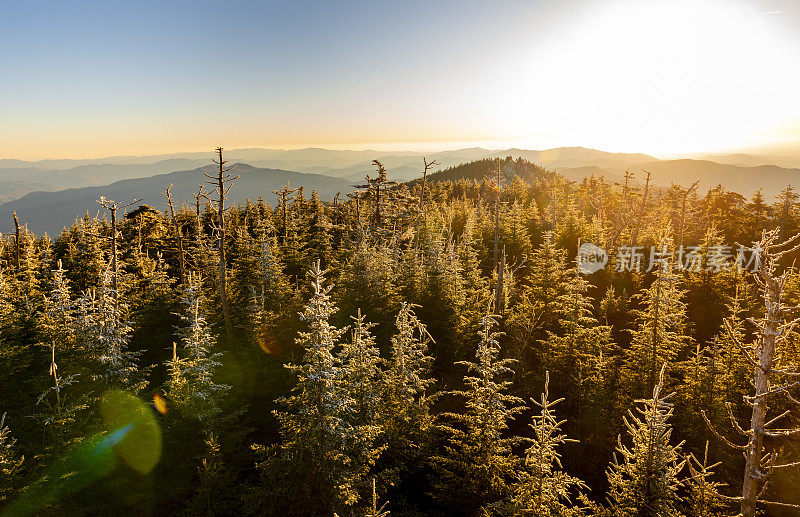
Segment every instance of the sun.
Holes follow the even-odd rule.
[[[795,37],[780,30],[773,13],[763,14],[748,4],[735,1],[634,1],[609,4],[587,13],[575,27],[550,31],[551,42],[526,51],[523,56],[513,56],[503,66],[516,62],[515,75],[489,94],[502,115],[498,120],[513,139],[540,142],[550,138],[598,148],[664,153],[731,148],[773,138],[776,130],[800,120],[800,103],[795,102],[794,88],[800,78],[796,64],[800,58],[800,45]]]

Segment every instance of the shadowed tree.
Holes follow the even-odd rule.
[[[216,201],[216,230],[218,237],[218,282],[220,301],[223,314],[226,336],[229,343],[232,339],[232,324],[227,292],[226,249],[225,204],[226,196],[232,187],[231,183],[240,177],[238,176],[231,176],[230,172],[236,168],[238,164],[228,167],[224,165],[229,162],[223,159],[223,148],[219,146],[216,150],[218,154],[218,160],[212,160],[219,165],[215,175],[204,173],[207,178],[206,182],[214,187],[218,195]]]

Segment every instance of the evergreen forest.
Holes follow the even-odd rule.
[[[401,183],[381,164],[351,191],[323,200],[314,189],[290,184],[273,192],[254,192],[247,203],[231,203],[225,198],[238,173],[217,149],[215,173],[199,173],[193,199],[175,199],[165,184],[163,206],[140,205],[133,199],[98,199],[97,212],[80,215],[58,235],[35,234],[26,228],[26,213],[14,213],[14,230],[0,241],[0,516],[51,515],[463,516],[619,517],[800,516],[800,302],[800,196],[789,186],[772,200],[759,192],[748,198],[719,186],[656,184],[645,170],[632,170],[619,179],[591,176],[577,182],[523,159],[484,159],[437,171],[436,163],[421,162],[419,179]],[[589,274],[577,259],[586,242],[606,251],[606,266]]]

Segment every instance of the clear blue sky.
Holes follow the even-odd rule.
[[[789,0],[711,0],[707,2],[583,1],[531,2],[148,2],[0,1],[5,24],[0,36],[0,65],[5,72],[0,87],[0,154],[4,157],[36,158],[138,154],[203,149],[216,145],[282,147],[307,145],[376,146],[454,145],[466,142],[513,143],[541,148],[557,145],[583,145],[630,151],[675,152],[777,142],[794,138],[800,114],[788,89],[776,84],[794,80],[800,56],[797,10]],[[645,123],[651,136],[642,137]]]

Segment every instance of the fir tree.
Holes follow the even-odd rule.
[[[531,398],[532,403],[540,409],[539,414],[532,417],[533,423],[529,425],[533,431],[530,448],[526,449],[524,467],[518,475],[518,479],[513,486],[513,494],[510,505],[514,515],[527,515],[539,517],[566,517],[572,515],[583,515],[576,505],[579,492],[588,488],[583,481],[564,472],[561,463],[561,454],[558,449],[567,443],[576,441],[568,438],[561,431],[560,427],[564,424],[564,420],[557,420],[553,407],[564,399],[549,401],[549,372],[545,378],[545,385],[540,401]]]
[[[629,388],[633,394],[645,392],[647,384],[654,384],[658,374],[656,364],[673,364],[685,347],[687,339],[684,334],[686,322],[685,304],[682,299],[685,292],[681,287],[679,278],[670,267],[669,262],[665,260],[658,265],[653,283],[641,295],[644,309],[632,311],[636,318],[636,326],[632,333],[632,342],[626,358],[626,369]]]
[[[123,302],[117,302],[120,297],[112,286],[112,271],[107,267],[103,274],[102,281],[97,291],[93,290],[84,292],[79,302],[79,323],[81,338],[94,366],[93,378],[108,387],[114,387],[128,390],[135,393],[143,389],[146,384],[144,377],[148,370],[137,367],[137,358],[142,354],[129,349],[130,334],[132,329],[125,316],[127,305]]]
[[[654,387],[652,399],[637,400],[636,414],[630,410],[624,420],[631,445],[623,445],[622,438],[618,437],[617,453],[607,473],[610,486],[609,492],[612,515],[619,517],[676,517],[680,515],[678,490],[680,486],[678,475],[684,464],[680,454],[681,444],[671,445],[672,428],[668,420],[673,416],[673,408],[669,400],[673,394],[663,395],[665,364],[661,369],[657,383]]]
[[[308,230],[309,236],[306,255],[312,261],[318,261],[330,262],[332,257],[331,238],[330,232],[331,226],[325,212],[325,206],[320,200],[317,191],[313,189],[309,205],[309,212]]]
[[[174,344],[172,360],[167,363],[170,377],[167,383],[166,392],[169,399],[187,417],[195,419],[207,425],[220,413],[220,399],[231,387],[214,382],[214,372],[221,364],[222,353],[213,352],[217,341],[212,335],[203,314],[205,300],[202,289],[202,281],[198,274],[190,273],[184,288],[182,299],[183,311],[179,315],[185,325],[177,330],[182,348],[185,352],[185,357],[179,357],[176,344]]]
[[[707,441],[706,443],[702,460],[691,454],[687,457],[686,462],[690,473],[689,482],[689,505],[686,517],[721,517],[727,514],[728,505],[719,494],[721,488],[726,485],[711,478],[714,476],[714,469],[719,466],[721,462],[710,464],[708,459],[709,445]]]
[[[76,443],[81,438],[76,428],[84,422],[81,418],[81,412],[88,408],[84,397],[71,396],[72,386],[78,382],[78,374],[60,374],[56,360],[56,345],[53,341],[50,345],[51,358],[48,371],[48,376],[51,380],[51,385],[41,393],[36,404],[47,406],[47,410],[34,416],[41,423],[44,433],[48,438],[45,443],[42,456],[54,456],[60,451]]]
[[[258,242],[258,256],[256,270],[256,285],[249,285],[250,295],[248,307],[250,314],[250,320],[256,340],[261,348],[272,355],[282,355],[284,352],[276,336],[279,315],[285,311],[285,307],[292,306],[295,301],[287,279],[283,273],[281,264],[274,252],[274,242],[267,234],[266,229],[262,229]]]
[[[15,449],[16,440],[11,435],[9,427],[5,425],[6,413],[0,417],[0,504],[7,502],[14,493],[24,459],[24,457],[18,455]]]
[[[592,300],[587,294],[591,284],[579,274],[577,268],[573,268],[564,282],[564,292],[557,299],[554,310],[558,317],[559,328],[558,333],[548,332],[548,336],[546,346],[552,362],[551,366],[566,374],[563,382],[577,391],[575,399],[582,400],[595,388],[600,384],[611,346],[611,330],[609,326],[599,324],[592,312]]]
[[[213,432],[209,432],[204,443],[206,450],[197,469],[199,478],[196,493],[188,508],[188,513],[192,515],[217,515],[230,513],[238,502],[233,496],[235,492],[235,484],[224,458],[218,438]]]
[[[340,290],[336,298],[337,305],[342,313],[349,315],[363,309],[366,316],[378,325],[377,334],[380,342],[385,343],[391,334],[391,325],[399,305],[397,267],[390,248],[383,246],[374,246],[364,243],[357,248],[344,267],[339,280]],[[342,325],[350,322],[339,318]]]
[[[286,365],[298,378],[289,396],[278,401],[285,409],[275,412],[281,429],[282,441],[266,458],[262,466],[265,485],[271,489],[268,501],[262,500],[259,489],[252,495],[250,506],[252,511],[286,515],[328,514],[355,504],[359,498],[357,489],[373,459],[362,446],[369,445],[371,436],[358,436],[360,429],[349,422],[356,403],[343,384],[341,366],[333,353],[347,329],[333,327],[329,321],[336,309],[330,298],[331,286],[325,286],[325,273],[317,261],[311,269],[313,295],[300,318],[309,325],[309,330],[299,334],[297,342],[305,351],[302,365]],[[359,458],[363,463],[355,463],[351,458]]]
[[[371,432],[377,432],[378,415],[380,410],[383,379],[379,365],[381,361],[379,352],[375,345],[375,341],[370,332],[374,325],[365,321],[365,317],[359,309],[357,316],[352,317],[351,338],[343,344],[337,354],[337,360],[342,369],[341,374],[345,389],[354,401],[353,413],[351,418],[354,425],[377,427]]]
[[[546,330],[555,331],[558,317],[559,297],[564,293],[564,284],[567,273],[565,262],[565,251],[557,248],[553,240],[553,232],[545,232],[542,244],[534,250],[529,260],[530,268],[529,285],[523,288],[520,302],[513,307],[508,318],[508,323],[515,347],[514,356],[520,360],[523,380],[527,378],[539,365],[548,363],[547,350],[541,346],[542,340],[546,335]]]
[[[445,412],[441,416],[452,423],[441,424],[441,428],[449,437],[444,448],[446,455],[434,457],[437,475],[433,486],[439,500],[446,503],[453,509],[459,509],[462,514],[471,514],[483,506],[497,502],[508,495],[510,481],[517,463],[510,450],[516,439],[503,436],[511,419],[523,409],[520,398],[507,393],[512,382],[503,378],[513,374],[511,359],[500,359],[499,333],[492,330],[497,323],[494,316],[487,314],[483,318],[479,344],[475,356],[475,362],[459,362],[467,367],[469,373],[463,378],[467,389],[451,392],[466,400],[464,412]]]
[[[433,358],[427,355],[427,344],[433,341],[425,326],[414,314],[414,305],[403,303],[396,319],[397,334],[390,339],[392,347],[388,370],[385,375],[387,399],[393,416],[406,415],[415,408],[421,407],[419,397],[434,381],[429,376],[431,365]]]
[[[75,340],[74,303],[71,299],[67,278],[59,260],[57,269],[53,271],[53,285],[51,291],[44,304],[44,314],[39,323],[40,331],[44,341],[42,345],[47,348],[50,359],[48,373],[48,387],[40,394],[37,404],[47,406],[47,411],[36,415],[50,439],[45,446],[47,453],[52,454],[76,442],[80,436],[76,428],[83,423],[80,419],[82,411],[88,408],[85,396],[77,393],[73,387],[77,384],[80,376],[79,369],[84,357]],[[60,370],[56,360],[57,354],[64,367]]]
[[[397,332],[391,339],[391,352],[385,374],[383,401],[381,409],[381,423],[383,431],[380,443],[385,447],[377,465],[383,483],[397,491],[404,488],[405,483],[418,488],[418,481],[424,478],[427,465],[426,460],[431,451],[431,431],[433,418],[430,412],[430,400],[425,391],[436,381],[429,376],[433,358],[427,354],[428,344],[433,341],[425,326],[415,315],[411,304],[403,303],[396,319]]]

